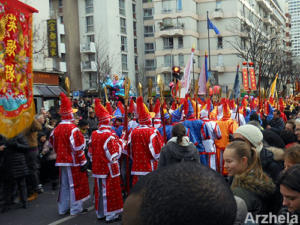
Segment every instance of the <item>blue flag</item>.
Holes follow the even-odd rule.
[[[237,66],[237,70],[235,79],[233,89],[233,94],[235,99],[238,98],[239,98],[240,94],[240,88],[239,73],[239,66]]]
[[[213,29],[216,34],[219,35],[220,33],[216,26],[211,22],[209,18],[207,18],[207,23],[208,29]]]

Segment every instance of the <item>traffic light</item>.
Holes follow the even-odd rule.
[[[180,67],[178,66],[173,66],[172,69],[172,74],[174,78],[179,79],[180,79]]]

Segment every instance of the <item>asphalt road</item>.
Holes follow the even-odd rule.
[[[103,221],[97,220],[94,208],[92,201],[92,198],[86,201],[84,206],[90,210],[87,213],[74,216],[67,215],[63,216],[58,215],[56,202],[58,194],[58,191],[51,190],[51,186],[52,185],[48,184],[44,187],[45,191],[42,195],[41,193],[36,200],[29,202],[29,206],[27,209],[19,208],[17,204],[9,211],[4,213],[0,213],[0,224],[5,225],[59,225],[57,224],[66,225],[83,225],[87,224],[91,225],[96,224],[107,224]],[[91,194],[93,189],[93,183],[91,178],[90,180],[90,188]],[[110,224],[117,225],[122,223],[120,222],[116,222]]]

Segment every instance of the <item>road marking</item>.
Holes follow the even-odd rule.
[[[76,215],[71,215],[58,220],[53,222],[47,225],[57,225],[69,220],[75,218],[80,215],[82,214],[78,214]],[[95,206],[91,206],[87,208],[88,210],[88,212],[87,213],[91,211],[94,207]]]

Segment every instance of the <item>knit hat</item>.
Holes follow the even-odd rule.
[[[241,126],[234,132],[240,134],[245,138],[255,147],[258,152],[260,152],[263,146],[263,135],[261,131],[256,126],[247,124],[242,126]]]

